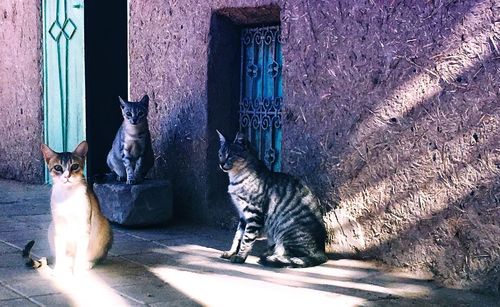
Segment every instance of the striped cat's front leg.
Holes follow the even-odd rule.
[[[237,228],[230,250],[222,253],[221,258],[228,259],[229,259],[237,253],[239,249],[241,240],[242,240],[245,228],[246,223],[244,219],[240,219]]]
[[[122,159],[125,167],[127,178],[126,184],[135,184],[136,182],[134,171],[134,167],[133,163],[132,158],[129,151],[125,149],[123,150]]]
[[[139,183],[140,182],[144,179],[143,176],[143,158],[141,155],[137,160],[135,164],[135,165],[134,173],[135,183]]]
[[[260,233],[262,226],[255,221],[251,219],[251,220],[247,221],[242,239],[239,246],[239,252],[235,255],[231,256],[230,261],[233,263],[241,263],[245,262],[248,255],[251,250],[253,245],[255,241],[258,237]]]

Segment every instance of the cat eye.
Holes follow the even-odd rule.
[[[79,169],[79,165],[78,164],[74,164],[72,165],[71,166],[71,171],[75,171]]]
[[[61,165],[56,165],[55,167],[54,165],[54,170],[58,172],[63,172],[63,169]]]
[[[132,116],[131,112],[126,112],[126,116],[130,117],[131,116]]]
[[[142,111],[139,111],[138,114],[138,116],[142,117],[144,114]]]

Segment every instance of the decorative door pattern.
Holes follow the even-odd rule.
[[[43,62],[44,96],[44,142],[57,151],[72,151],[78,143],[85,139],[85,90],[84,49],[84,17],[83,0],[78,1],[68,0],[43,0]],[[46,180],[48,183],[49,177],[46,171]]]
[[[279,171],[281,167],[281,149],[282,129],[281,110],[283,102],[282,83],[282,69],[283,63],[281,47],[282,43],[280,29],[277,25],[270,27],[248,28],[242,30],[241,39],[241,75],[240,112],[239,117],[240,131],[244,132],[253,146],[257,150],[258,156],[272,171]]]

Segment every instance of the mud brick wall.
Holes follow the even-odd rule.
[[[209,99],[207,78],[213,13],[228,9],[272,5],[279,5],[284,47],[283,169],[308,181],[325,206],[333,251],[346,235],[355,241],[345,243],[342,251],[380,259],[393,265],[431,271],[443,284],[492,291],[499,291],[500,243],[500,141],[500,92],[500,10],[498,1],[311,1],[168,1],[154,0],[145,5],[141,1],[131,0],[130,5],[130,80],[131,98],[136,99],[146,92],[151,98],[150,120],[156,159],[153,177],[171,177],[174,182],[176,212],[182,216],[207,221],[229,221],[235,217],[224,202],[214,201],[212,193],[225,191],[218,188],[209,192],[211,185],[224,186],[225,176],[215,172],[213,145],[218,140],[211,126],[224,121],[217,119],[218,110],[224,115],[227,107]],[[237,24],[241,15],[227,17]],[[230,135],[238,126],[226,127]]]
[[[42,138],[43,125],[42,106],[41,51],[41,1],[2,0],[0,4],[0,112],[1,119],[0,130],[0,177],[31,182],[43,182],[43,166],[39,149]]]

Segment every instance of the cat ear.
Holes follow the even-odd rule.
[[[244,133],[240,132],[239,131],[236,135],[234,142],[235,143],[241,144],[242,145],[246,145],[246,138]]]
[[[125,101],[119,96],[118,96],[121,108],[123,109],[125,106]]]
[[[224,144],[226,141],[225,137],[224,136],[220,131],[216,130],[217,133],[219,137],[220,144]]]
[[[86,156],[88,149],[88,144],[86,141],[82,141],[75,149],[73,152],[75,154],[83,158],[84,157]]]
[[[45,161],[48,163],[49,160],[53,157],[57,155],[57,153],[53,151],[50,147],[45,144],[42,143],[41,146],[41,150],[43,154]]]
[[[144,95],[140,102],[141,104],[145,104],[147,106],[149,102],[149,97],[148,95]]]

